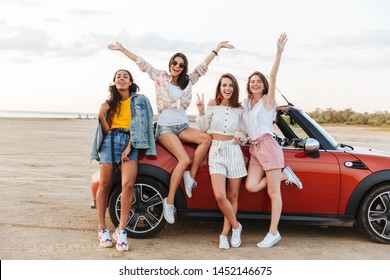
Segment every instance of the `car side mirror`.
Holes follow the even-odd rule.
[[[304,144],[304,148],[305,154],[311,158],[319,158],[320,156],[319,147],[320,147],[319,143],[316,139],[308,137],[308,138],[305,139]]]

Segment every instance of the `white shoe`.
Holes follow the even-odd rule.
[[[98,233],[99,245],[106,248],[114,246],[112,240],[110,236],[110,232],[106,229],[103,229],[99,232]]]
[[[173,224],[174,224],[175,220],[174,215],[175,209],[174,205],[168,204],[167,202],[167,198],[164,198],[163,201],[163,213],[164,217],[168,223]]]
[[[257,247],[263,248],[267,248],[271,247],[281,240],[281,236],[278,231],[276,235],[272,235],[271,233],[267,233],[267,234],[263,240],[257,244]]]
[[[232,229],[231,246],[235,248],[239,247],[241,244],[241,238],[242,226],[239,222],[238,225],[239,225],[238,229]]]
[[[115,239],[116,243],[116,249],[121,252],[130,250],[129,249],[129,248],[127,240],[127,234],[126,230],[122,230],[118,235],[117,229],[116,229],[113,234],[113,238]]]
[[[304,188],[300,180],[299,179],[289,166],[287,166],[281,171],[287,174],[288,178],[285,182],[286,185],[290,184],[294,184],[295,185],[300,189]]]
[[[190,199],[192,196],[192,190],[196,185],[196,181],[191,177],[190,172],[191,171],[184,171],[183,178],[185,189],[187,195]]]
[[[228,238],[226,236],[222,235],[220,235],[219,238],[219,248],[222,249],[229,249],[230,245],[229,246]]]

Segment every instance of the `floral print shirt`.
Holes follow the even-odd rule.
[[[199,79],[202,76],[207,72],[208,68],[206,62],[204,62],[197,66],[189,76],[190,81],[187,86],[183,91],[182,96],[176,102],[169,93],[168,86],[171,80],[171,77],[168,72],[161,70],[156,69],[147,62],[141,57],[138,57],[136,63],[142,72],[146,72],[155,83],[156,89],[156,97],[157,109],[159,114],[166,108],[176,107],[178,108],[183,107],[185,111],[191,103],[192,95],[192,87]]]

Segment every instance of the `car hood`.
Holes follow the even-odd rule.
[[[390,157],[390,152],[368,148],[360,147],[352,147],[354,148],[353,151],[347,151],[348,153],[353,154],[356,156],[360,155],[358,154],[366,155],[379,156]]]
[[[373,172],[375,172],[383,170],[390,170],[390,152],[378,150],[370,149],[371,148],[354,147],[354,149],[353,150],[345,151],[348,153],[354,156],[363,163]]]

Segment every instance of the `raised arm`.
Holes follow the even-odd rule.
[[[223,41],[219,43],[211,52],[205,59],[206,64],[209,65],[212,60],[217,56],[219,52],[222,48],[232,49],[235,47],[227,42],[229,41]]]
[[[275,101],[275,97],[276,79],[281,59],[281,56],[288,38],[286,33],[282,33],[279,38],[277,42],[277,50],[275,58],[274,63],[271,70],[269,80],[269,88],[268,93],[265,99],[265,105],[268,109],[274,105]]]
[[[135,62],[137,61],[138,56],[134,54],[125,48],[124,48],[122,44],[118,42],[114,43],[116,44],[110,44],[106,47],[108,47],[108,49],[113,50],[120,51],[124,54],[129,58]]]

